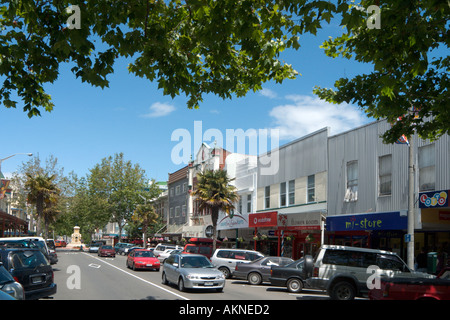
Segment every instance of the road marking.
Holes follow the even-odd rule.
[[[155,284],[151,282],[137,276],[114,265],[109,263],[104,260],[98,258],[86,253],[82,253],[92,258],[99,260],[108,265],[115,268],[120,271],[125,273],[138,279],[146,283],[156,287],[162,290],[172,294],[182,299],[186,300],[190,300],[190,299],[176,293],[165,288]]]
[[[87,265],[90,267],[97,268],[97,269],[101,267],[101,265],[95,264],[92,263],[92,264]]]

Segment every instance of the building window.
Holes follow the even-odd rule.
[[[307,202],[309,203],[311,202],[315,202],[315,175],[312,175],[308,176],[307,195]]]
[[[181,210],[180,206],[176,206],[178,207],[175,207],[175,217],[180,217]]]
[[[252,211],[252,196],[253,195],[249,194],[247,196],[247,213],[251,213]]]
[[[392,183],[392,155],[387,155],[379,157],[379,194],[380,196],[387,195],[391,195]]]
[[[181,186],[179,185],[175,187],[175,195],[179,195],[181,192],[180,193],[181,189]]]
[[[239,213],[242,213],[242,197],[239,197],[238,205],[238,209]]]
[[[170,218],[173,218],[174,216],[174,209],[172,206],[170,209]]]
[[[270,208],[270,186],[266,186],[265,189],[265,207],[266,209]]]
[[[290,180],[289,183],[289,205],[294,205],[295,203],[295,180]]]
[[[175,196],[174,195],[174,188],[172,188],[174,187],[170,188],[169,195],[171,197]]]
[[[419,191],[426,191],[435,190],[435,176],[436,178],[435,171],[435,144],[431,144],[419,148],[418,152],[419,168]]]
[[[182,215],[183,217],[186,216],[186,205],[183,205],[182,208]]]
[[[358,193],[358,161],[349,161],[351,162],[347,162],[347,174],[346,191],[344,199],[345,202],[348,202],[357,201]]]
[[[286,185],[286,182],[284,182],[280,184],[280,207],[285,207],[287,204]]]
[[[183,183],[182,192],[185,193],[187,192],[187,183]]]

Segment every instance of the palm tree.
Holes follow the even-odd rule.
[[[46,239],[48,236],[49,223],[54,219],[58,211],[55,208],[59,199],[60,190],[54,181],[57,175],[39,174],[34,176],[30,173],[26,173],[27,179],[25,186],[28,191],[27,199],[28,203],[35,205],[38,218],[44,220],[44,235]]]
[[[213,227],[213,253],[216,248],[217,236],[216,229],[219,211],[221,210],[228,214],[230,213],[230,210],[235,209],[234,203],[238,200],[239,197],[236,191],[236,187],[229,183],[234,179],[229,179],[225,170],[219,170],[207,170],[197,175],[197,180],[198,178],[196,189],[192,193],[198,203],[200,211],[204,209],[210,210]]]

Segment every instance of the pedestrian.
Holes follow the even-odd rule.
[[[422,247],[421,251],[416,258],[417,268],[416,266],[416,271],[421,272],[427,272],[427,254],[424,247],[423,249]]]

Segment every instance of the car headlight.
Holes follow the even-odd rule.
[[[201,278],[197,275],[192,275],[190,274],[186,276],[187,279],[192,280],[200,279]]]
[[[18,300],[25,300],[25,297],[23,288],[21,284],[17,282],[14,282],[6,284],[0,289],[13,297]]]
[[[225,275],[221,272],[221,274],[216,277],[216,279],[220,279],[221,280],[225,279]]]

